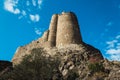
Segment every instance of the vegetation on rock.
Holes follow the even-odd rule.
[[[23,61],[19,64],[15,66],[14,65],[14,70],[6,74],[0,78],[0,80],[51,80],[53,78],[57,78],[59,77],[60,78],[61,76],[58,69],[59,63],[59,61],[57,60],[48,58],[41,55],[42,53],[46,53],[41,49],[33,49],[31,55],[28,55],[24,56],[24,57]],[[57,75],[55,74],[59,73],[59,75]],[[54,76],[58,76],[56,77]],[[56,79],[58,80],[60,79],[58,79]]]

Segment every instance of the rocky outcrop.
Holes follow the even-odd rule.
[[[105,78],[105,80],[120,80],[120,62],[118,61],[108,61],[107,59],[103,61],[105,62],[103,63],[105,67],[105,69],[109,70],[109,74],[108,77]]]
[[[29,44],[18,48],[16,51],[14,56],[12,60],[13,64],[16,65],[20,63],[23,58],[23,56],[28,55],[33,53],[31,51],[36,48],[37,49],[39,49],[44,48],[42,49],[46,52],[41,54],[46,57],[51,59],[56,58],[60,59],[60,63],[59,68],[58,67],[60,73],[56,73],[56,75],[62,74],[63,78],[64,79],[60,79],[60,78],[56,76],[57,79],[53,79],[56,80],[78,80],[120,80],[120,76],[119,78],[120,72],[120,62],[110,61],[104,59],[100,51],[92,46],[85,43],[82,39],[80,32],[79,26],[76,15],[75,14],[71,12],[65,13],[64,12],[61,14],[55,14],[52,16],[49,28],[46,32],[44,32],[43,36],[37,40],[33,41]]]

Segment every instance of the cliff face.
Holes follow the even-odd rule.
[[[44,32],[43,36],[37,40],[35,41],[33,41],[29,44],[22,47],[19,47],[16,52],[12,60],[13,63],[15,64],[19,63],[22,59],[23,56],[27,54],[31,54],[31,50],[34,48],[42,48],[40,47],[44,48],[48,53],[52,52],[50,51],[55,48],[59,50],[59,49],[64,47],[64,48],[69,46],[71,45],[75,46],[73,45],[80,45],[84,46],[79,48],[83,50],[83,51],[87,48],[89,48],[88,52],[92,51],[91,52],[90,54],[94,54],[99,53],[100,59],[104,59],[103,58],[99,50],[98,50],[93,47],[92,48],[84,43],[82,40],[82,39],[79,27],[78,21],[76,15],[72,12],[64,13],[63,11],[62,14],[54,14],[51,19],[50,25],[48,30]],[[93,52],[96,51],[95,53]],[[72,47],[71,48],[72,50]],[[83,48],[84,47],[86,48]]]

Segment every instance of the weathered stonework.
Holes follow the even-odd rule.
[[[45,31],[42,37],[43,41],[44,42],[48,41],[49,31],[48,29],[46,32]]]
[[[48,41],[50,42],[51,46],[55,46],[56,44],[56,38],[57,28],[58,16],[56,13],[55,15],[53,15],[50,23],[49,30],[49,34]]]
[[[49,35],[48,42],[49,40],[50,44],[53,44],[50,46],[57,46],[55,47],[63,46],[67,44],[80,44],[82,40],[80,33],[78,22],[75,14],[71,12],[67,13],[62,12],[62,14],[56,15],[58,14],[53,15],[51,21],[49,29]]]
[[[59,46],[63,46],[67,44],[80,44],[82,42],[82,38],[81,37],[79,28],[77,19],[75,14],[71,12],[69,13],[64,13],[64,12],[58,16],[58,20],[57,31],[56,44],[57,48]]]
[[[78,22],[75,14],[71,12],[67,13],[62,12],[62,14],[55,14],[52,16],[49,28],[49,30],[44,33],[42,38],[43,39],[39,41],[41,42],[45,45],[42,46],[47,47],[58,47],[63,46],[67,44],[67,45],[70,44],[79,44],[83,41],[82,40],[79,28]],[[46,43],[43,43],[44,42]]]

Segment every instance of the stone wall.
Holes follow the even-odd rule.
[[[42,37],[43,41],[44,42],[48,41],[49,34],[49,30],[45,31]]]

